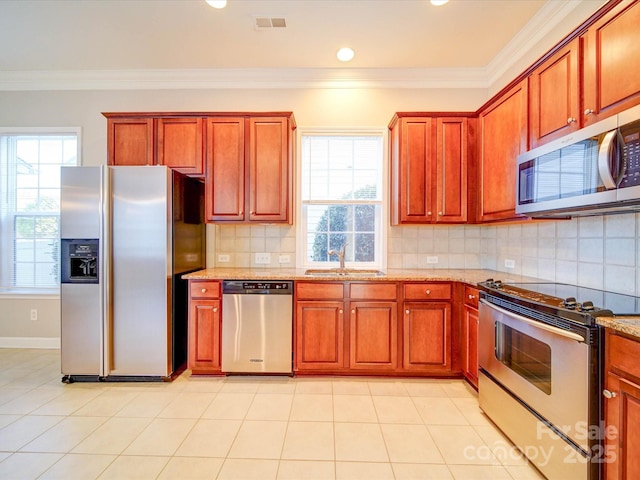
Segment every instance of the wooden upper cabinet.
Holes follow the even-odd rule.
[[[469,119],[463,116],[449,117],[439,117],[426,114],[421,115],[405,113],[397,113],[389,126],[391,135],[391,221],[393,225],[443,222],[462,223],[467,222],[468,196],[467,171],[468,167]]]
[[[292,130],[296,127],[291,114],[281,116],[215,117],[206,119],[206,158],[207,164],[206,187],[206,213],[208,221],[221,221],[242,222],[246,221],[267,222],[293,222],[293,151],[294,139]]]
[[[205,208],[207,221],[244,221],[245,185],[245,136],[244,131],[245,121],[243,117],[215,117],[206,119],[206,160],[207,158],[205,189]]]
[[[557,52],[532,72],[529,78],[529,138],[530,148],[534,148],[547,142],[567,134],[580,128],[581,124],[580,99],[579,89],[580,65],[580,44],[579,39],[575,39]]]
[[[478,202],[478,221],[506,220],[515,218],[516,163],[518,155],[527,150],[527,123],[528,103],[527,80],[525,79],[514,86],[481,112],[479,117]]]
[[[428,117],[402,117],[391,125],[392,152],[391,157],[392,187],[391,216],[393,225],[408,223],[430,223],[434,217],[435,206],[433,193],[435,192],[435,148],[433,130],[433,119]]]
[[[156,119],[157,147],[156,152],[158,165],[165,165],[186,174],[195,175],[200,175],[204,174],[203,149],[203,119],[195,117],[187,118],[160,118]]]
[[[250,118],[248,122],[249,128],[249,220],[254,221],[277,222],[285,222],[289,220],[290,203],[292,198],[292,191],[293,182],[290,176],[292,169],[292,156],[289,149],[289,120],[283,117]]]
[[[582,38],[584,51],[584,101],[583,105],[584,125],[590,124],[640,103],[640,30],[640,3],[636,0],[624,0],[592,25],[588,29]]]
[[[436,123],[436,134],[437,160],[436,169],[437,217],[436,221],[440,223],[449,222],[461,223],[467,221],[467,167],[468,147],[467,143],[468,135],[468,119],[463,117],[454,117],[450,118],[437,118]]]
[[[154,151],[153,118],[134,117],[108,118],[107,133],[107,139],[108,165],[131,166],[154,165]]]

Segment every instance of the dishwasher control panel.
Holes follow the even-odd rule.
[[[225,280],[222,285],[223,294],[274,294],[293,295],[293,281],[258,281],[236,280]]]

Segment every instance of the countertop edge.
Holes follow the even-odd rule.
[[[599,325],[621,333],[631,336],[640,341],[640,317],[634,316],[615,316],[613,317],[597,317],[595,322]]]
[[[319,282],[367,281],[380,282],[390,282],[413,281],[421,282],[434,281],[441,281],[460,282],[474,285],[489,278],[499,278],[505,282],[514,282],[539,281],[539,279],[517,275],[512,275],[492,270],[478,269],[390,269],[386,270],[384,275],[342,275],[338,277],[332,276],[304,275],[304,269],[273,269],[269,270],[249,268],[209,268],[181,275],[183,279],[192,280],[285,280]]]

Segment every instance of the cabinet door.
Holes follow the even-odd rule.
[[[153,148],[154,139],[153,136],[153,119],[132,117],[133,118],[108,118],[108,134],[108,164],[113,165],[128,166],[153,165],[154,161]]]
[[[640,386],[613,373],[608,373],[606,381],[606,389],[614,393],[616,397],[605,399],[605,420],[606,428],[604,460],[607,460],[605,464],[605,476],[607,480],[619,480],[640,478],[640,438]]]
[[[548,59],[531,74],[529,80],[529,97],[530,101],[529,124],[529,136],[530,148],[534,148],[578,129],[581,123],[579,86],[580,64],[579,60],[580,52],[580,46],[579,39],[575,39]]]
[[[459,223],[467,221],[467,147],[468,123],[467,118],[437,118],[437,133],[436,137],[437,151],[437,214],[436,220],[438,223],[455,222]]]
[[[313,370],[338,370],[344,368],[344,303],[328,301],[297,301],[296,306],[294,363],[296,371]]]
[[[405,302],[404,307],[403,336],[403,365],[405,369],[412,369],[446,371],[450,370],[451,356],[450,336],[451,326],[451,308],[450,303],[436,302],[423,302],[419,303]]]
[[[503,95],[480,114],[480,151],[478,171],[480,176],[478,180],[479,188],[479,221],[503,220],[515,218],[516,163],[518,155],[527,149],[527,80],[524,80]]]
[[[159,118],[156,125],[157,137],[157,164],[168,166],[186,174],[195,175],[200,175],[204,173],[203,156],[203,118]]]
[[[478,310],[465,305],[464,311],[463,328],[464,347],[463,348],[463,372],[466,378],[477,388],[478,384]]]
[[[249,221],[276,222],[289,221],[289,204],[292,193],[292,177],[289,176],[291,171],[288,138],[289,122],[286,117],[258,117],[249,119]]]
[[[207,163],[207,171],[205,187],[206,220],[215,221],[225,220],[232,221],[244,221],[245,187],[245,131],[244,127],[245,122],[243,117],[216,117],[207,119],[206,155]]]
[[[584,124],[590,124],[640,103],[640,63],[640,1],[624,0],[610,12],[593,24],[583,37],[584,47]]]
[[[408,117],[399,120],[397,127],[398,157],[393,161],[398,163],[392,169],[397,178],[392,179],[396,187],[393,201],[397,203],[397,212],[392,215],[396,220],[394,224],[411,223],[430,223],[434,218],[435,206],[434,202],[435,182],[435,150],[432,118]]]
[[[189,360],[188,365],[194,374],[203,374],[220,372],[220,300],[198,300],[190,302],[189,325]]]
[[[397,302],[350,302],[350,368],[357,369],[387,370],[396,368],[397,362]]]

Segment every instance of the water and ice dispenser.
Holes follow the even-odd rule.
[[[98,270],[99,258],[99,239],[61,239],[61,283],[75,284],[99,284]]]

